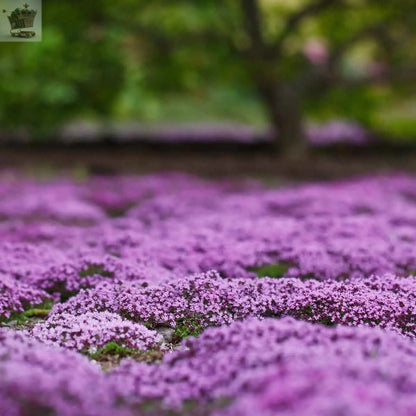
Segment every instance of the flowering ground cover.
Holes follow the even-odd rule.
[[[149,176],[97,176],[82,180],[63,178],[36,180],[5,172],[0,179],[0,414],[6,416],[69,415],[214,415],[416,415],[416,177],[401,175],[367,177],[328,183],[300,184],[276,188],[253,181],[210,181],[175,173]]]
[[[111,140],[117,143],[136,143],[195,144],[211,144],[220,143],[253,144],[267,143],[274,140],[276,133],[269,129],[255,127],[248,125],[235,123],[227,124],[204,124],[198,123],[194,124],[152,125],[137,123],[125,123],[101,126],[102,125],[86,122],[75,122],[64,126],[58,134],[58,142],[69,143],[96,143],[101,142],[104,128]],[[306,142],[309,147],[330,147],[335,145],[356,146],[369,146],[377,144],[374,133],[355,121],[346,119],[335,119],[322,123],[314,123],[307,126],[306,133]],[[21,142],[29,139],[21,136]],[[13,137],[14,141],[19,140],[19,137]]]

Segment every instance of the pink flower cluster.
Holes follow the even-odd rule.
[[[275,188],[251,181],[210,181],[177,174],[88,178],[80,182],[63,178],[38,181],[3,172],[0,178],[0,325],[10,329],[0,329],[0,414],[8,416],[47,415],[167,415],[171,414],[224,416],[245,415],[379,415],[409,416],[416,413],[416,358],[416,177],[395,175]],[[163,363],[149,364],[127,360],[107,374],[83,356],[112,342],[135,351],[164,350]],[[55,303],[47,318],[21,329],[16,315],[47,300]],[[174,332],[175,352],[169,352],[161,335]]]
[[[106,381],[103,373],[99,367],[91,362],[85,357],[77,353],[45,345],[17,332],[0,329],[0,414],[6,416],[43,416],[51,414],[66,416],[80,415],[91,416],[101,415],[106,416],[127,416],[132,414],[116,405],[112,385]]]
[[[71,314],[65,314],[55,315],[51,317],[45,322],[37,324],[30,333],[37,339],[41,340],[48,344],[55,344],[60,345],[68,349],[74,349],[80,351],[84,351],[95,352],[98,348],[103,347],[112,340],[119,345],[126,348],[140,350],[144,350],[158,348],[162,341],[162,337],[154,331],[149,330],[143,325],[125,320],[118,315],[108,312],[89,312],[84,314],[75,316]]]
[[[187,325],[200,328],[223,325],[249,317],[290,316],[300,319],[330,325],[340,324],[356,326],[360,325],[379,326],[416,337],[416,280],[413,276],[407,277],[398,277],[394,275],[374,276],[363,279],[357,279],[338,282],[334,281],[301,280],[297,278],[229,279],[221,278],[215,271],[158,284],[140,283],[126,283],[118,284],[104,283],[91,290],[81,290],[79,294],[62,304],[55,305],[45,325],[53,324],[57,321],[65,321],[68,316],[87,316],[95,311],[110,311],[114,314],[118,314],[136,322],[144,322],[151,327]]]
[[[416,344],[411,340],[376,329],[364,328],[326,327],[286,318],[282,319],[250,320],[234,323],[227,327],[207,329],[200,337],[183,341],[182,350],[166,356],[162,364],[155,366],[127,360],[110,375],[119,387],[118,392],[129,404],[146,401],[163,400],[165,408],[181,408],[185,403],[216,404],[220,407],[233,402],[228,409],[216,409],[214,415],[368,415],[373,414],[391,415],[395,414],[408,415],[416,411],[416,379],[415,372]]]
[[[2,316],[8,318],[10,317],[12,312],[22,312],[31,304],[39,304],[50,297],[43,291],[21,282],[17,281],[7,274],[0,274],[0,317]]]
[[[343,414],[357,416],[374,414],[389,415],[410,415],[416,411],[416,345],[413,340],[375,328],[348,328],[340,326],[333,328],[297,321],[292,318],[270,319],[263,320],[251,319],[218,328],[209,328],[200,337],[184,340],[178,351],[166,355],[162,363],[157,365],[141,363],[126,358],[118,368],[106,374],[85,357],[62,348],[48,346],[16,332],[0,330],[0,409],[3,415],[26,415],[41,416],[49,413],[68,416],[72,414],[130,416],[139,414],[166,415],[176,412],[180,414],[245,415],[326,415]]]

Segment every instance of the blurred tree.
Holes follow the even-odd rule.
[[[136,58],[143,71],[142,80],[150,88],[165,93],[169,91],[186,91],[213,80],[221,80],[238,88],[249,86],[255,90],[264,104],[277,133],[276,146],[298,150],[304,142],[304,109],[314,110],[336,105],[344,107],[350,115],[355,113],[364,120],[368,116],[372,101],[379,96],[372,87],[387,88],[394,86],[398,92],[401,86],[416,78],[413,43],[416,31],[416,0],[224,0],[218,1],[196,0],[192,1],[176,0],[167,3],[160,0],[148,1],[121,0],[114,4],[111,13],[115,22],[125,29],[136,49]]]
[[[145,107],[148,114],[156,114],[158,108],[177,94],[198,96],[203,101],[214,89],[231,92],[232,102],[249,99],[254,92],[264,105],[271,123],[277,132],[276,147],[299,148],[304,142],[305,114],[321,117],[332,117],[339,114],[354,118],[368,125],[373,121],[373,111],[380,101],[407,95],[414,89],[416,53],[416,0],[192,0],[149,1],[139,0],[98,0],[91,3],[52,2],[43,6],[43,41],[39,43],[1,43],[0,76],[0,126],[27,126],[43,137],[56,126],[74,117],[113,117],[120,107],[120,97],[128,97],[133,106]]]

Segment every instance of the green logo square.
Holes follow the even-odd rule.
[[[42,19],[42,0],[31,0],[21,5],[19,1],[13,0],[1,1],[0,32],[0,42],[36,42],[41,41],[42,35],[42,27],[41,23]]]

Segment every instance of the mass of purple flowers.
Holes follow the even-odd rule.
[[[0,177],[0,416],[198,415],[227,416],[243,415],[406,416],[416,415],[416,177],[397,174],[323,183],[277,186],[254,181],[230,180],[212,181],[174,173],[145,176],[95,176],[80,180],[61,178],[36,180],[5,172]]]
[[[121,344],[121,346],[133,349],[144,350],[155,348],[161,341],[162,337],[154,331],[152,331],[140,324],[123,319],[120,315],[107,312],[88,312],[81,315],[74,316],[73,314],[62,314],[51,316],[45,323],[40,323],[33,328],[32,335],[48,343],[56,344],[57,343],[69,349],[75,349],[81,351],[104,346],[110,341],[114,341]]]

